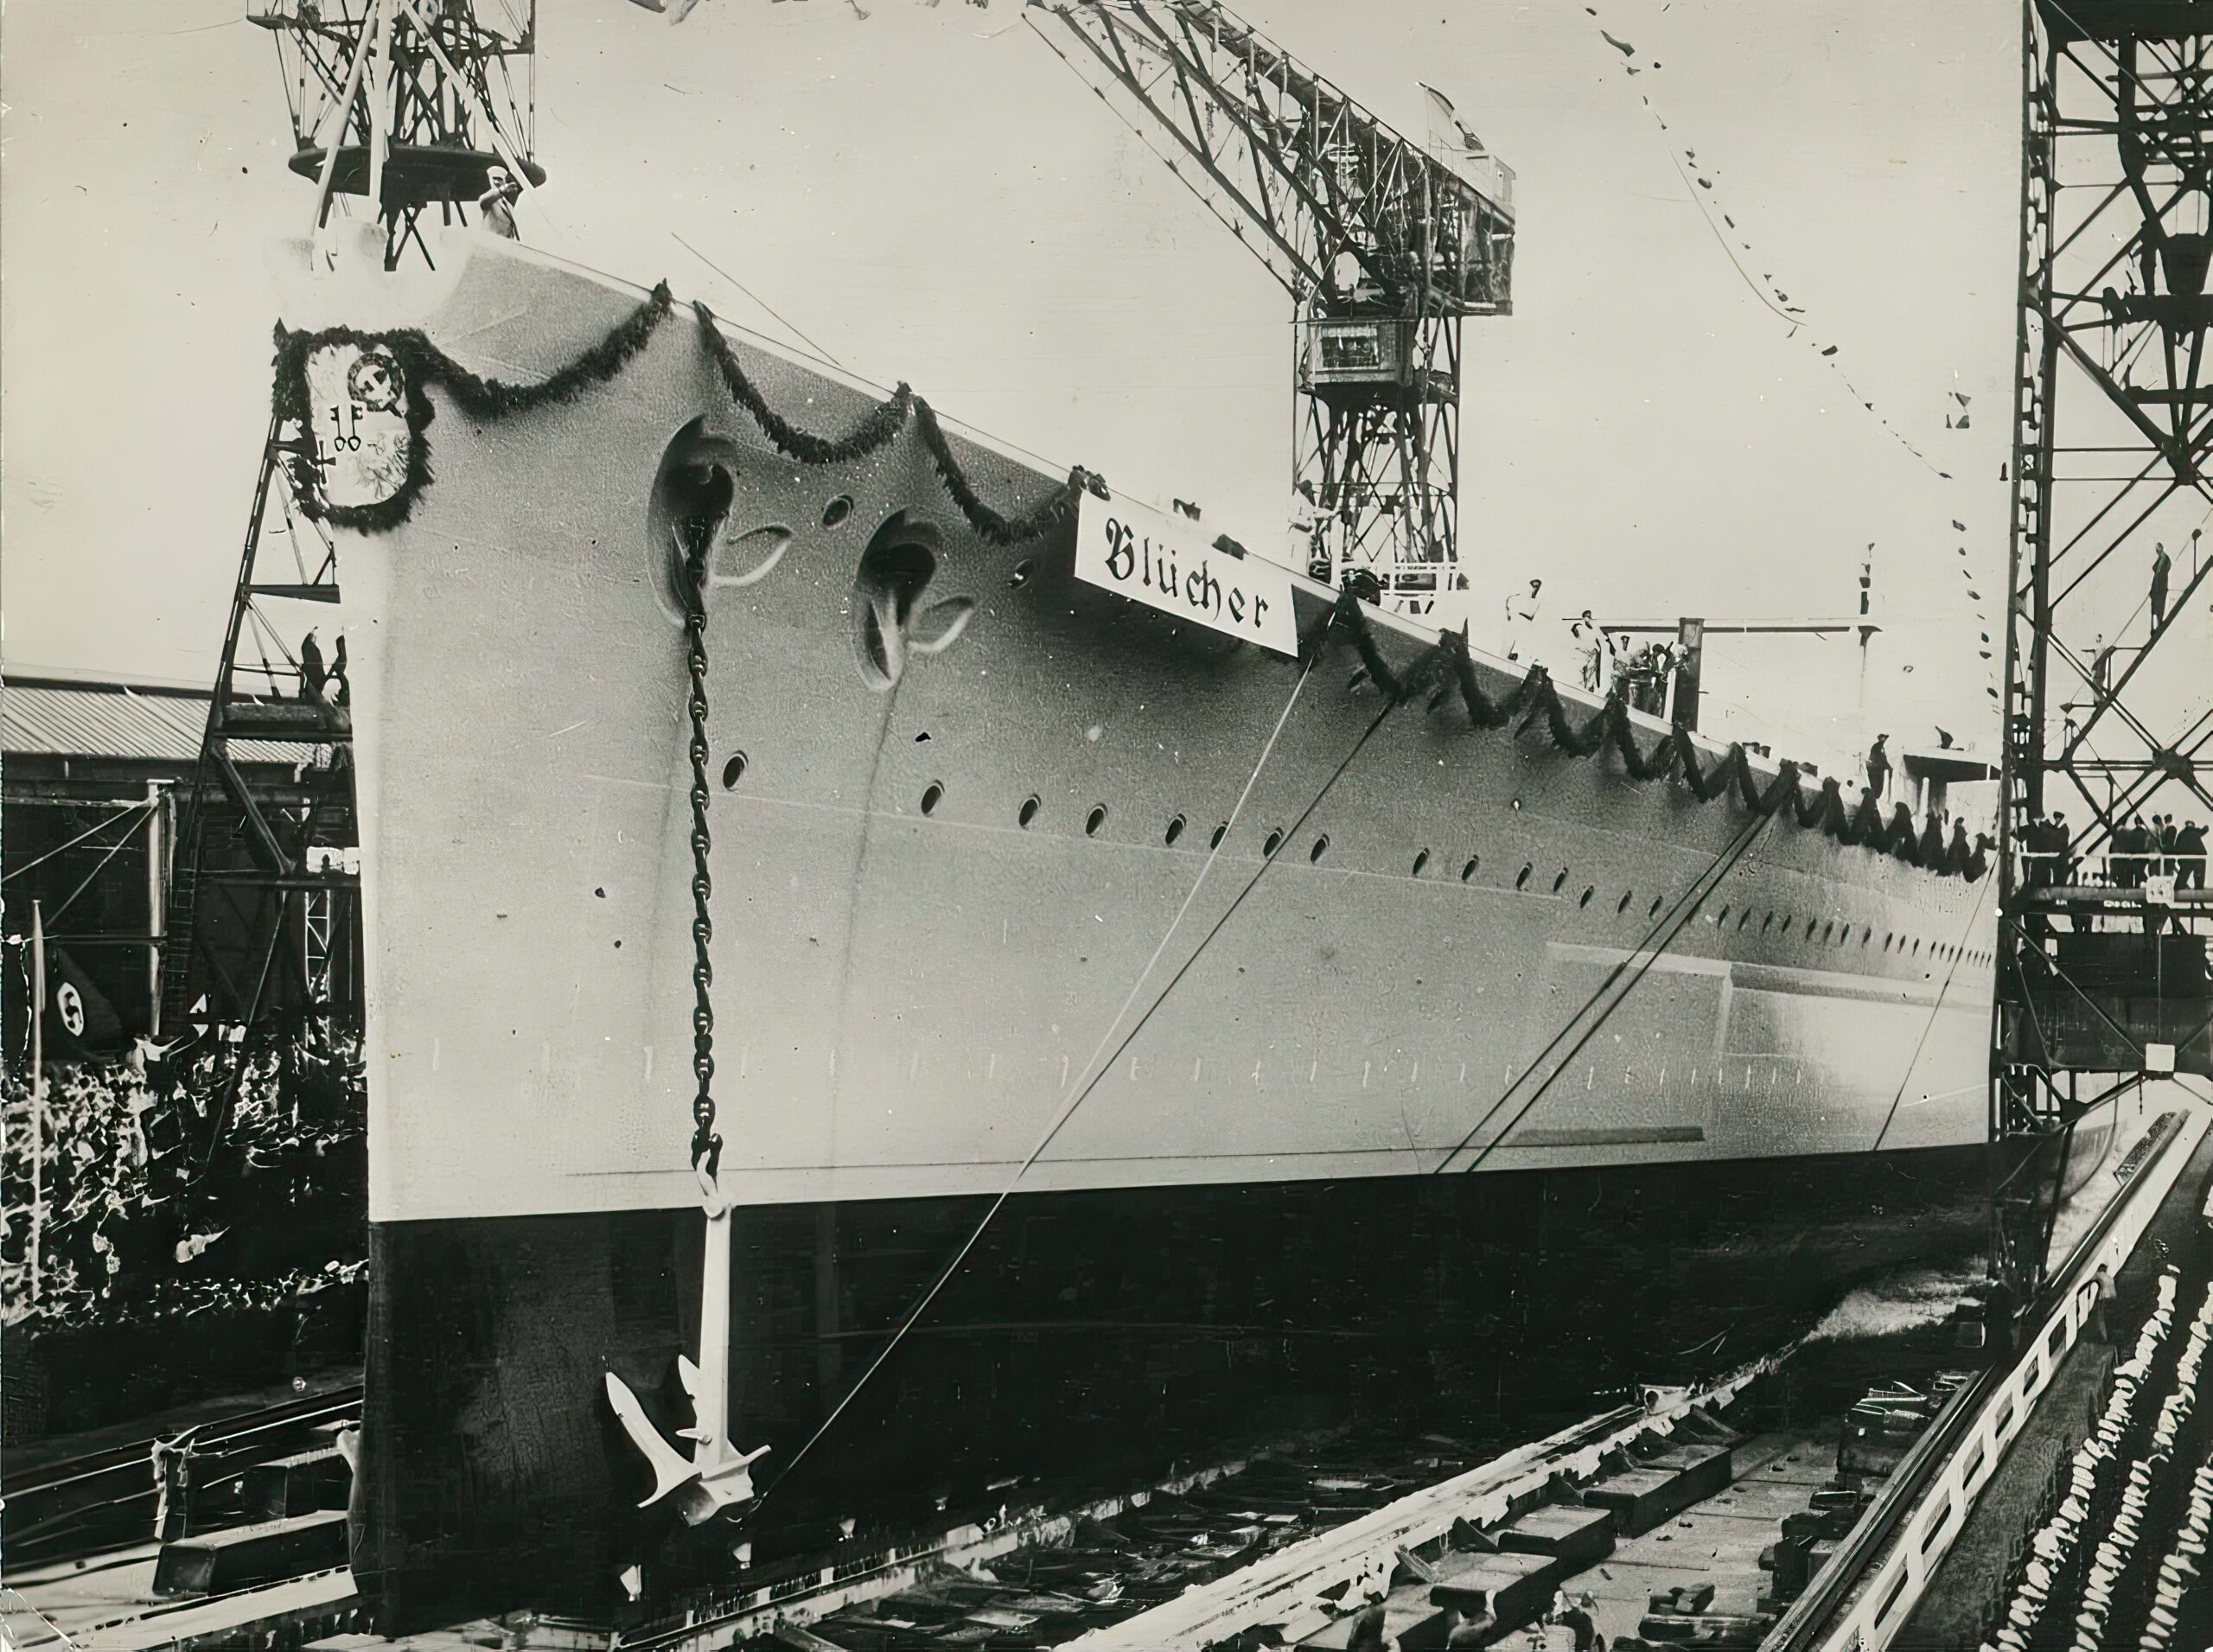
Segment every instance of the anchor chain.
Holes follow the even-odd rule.
[[[711,520],[693,523],[686,568],[686,635],[690,686],[689,696],[693,920],[693,1068],[698,1086],[692,1109],[695,1126],[690,1146],[691,1164],[705,1185],[712,1188],[717,1176],[723,1139],[715,1128],[717,1111],[711,1091],[714,1073],[711,901],[712,890],[710,864],[711,840],[709,826],[707,653],[705,638],[707,559],[717,523]]]

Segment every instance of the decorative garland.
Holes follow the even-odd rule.
[[[1648,754],[1638,749],[1629,709],[1617,691],[1578,729],[1544,667],[1534,664],[1522,681],[1496,702],[1481,691],[1464,633],[1443,632],[1432,649],[1403,673],[1392,667],[1374,639],[1363,607],[1381,595],[1371,575],[1352,580],[1301,643],[1301,657],[1311,660],[1332,637],[1349,639],[1377,686],[1395,705],[1447,679],[1476,727],[1496,730],[1521,717],[1518,737],[1541,718],[1556,749],[1584,758],[1610,746],[1632,780],[1649,782],[1678,768],[1699,800],[1711,802],[1733,785],[1747,807],[1766,816],[1789,802],[1801,826],[1820,827],[1842,845],[1866,846],[1939,872],[1977,881],[1987,871],[1987,838],[1970,847],[1961,826],[1946,845],[1933,819],[1921,830],[1903,802],[1886,821],[1872,794],[1849,813],[1836,780],[1828,777],[1809,803],[1802,794],[1800,765],[1788,761],[1763,791],[1739,743],[1706,769],[1687,730],[1678,727]],[[331,505],[311,487],[297,489],[303,513],[356,532],[385,532],[405,521],[432,475],[426,431],[435,413],[427,386],[439,384],[468,414],[494,419],[565,401],[626,367],[671,314],[675,303],[666,281],[602,341],[543,380],[526,385],[487,379],[461,366],[417,328],[372,335],[341,326],[309,333],[277,328],[272,407],[278,420],[299,423],[302,447],[311,448],[313,424],[306,369],[315,350],[340,346],[387,352],[399,371],[410,443],[404,480],[388,499],[356,506]],[[911,421],[948,496],[981,539],[1000,549],[1035,539],[1064,522],[1083,491],[1108,497],[1103,479],[1077,465],[1060,488],[1012,518],[1000,513],[978,494],[928,403],[903,382],[842,437],[826,437],[796,427],[776,412],[745,372],[707,305],[692,302],[701,338],[728,393],[783,455],[808,466],[855,462],[885,449]]]
[[[827,438],[798,429],[775,413],[744,371],[705,303],[693,301],[702,337],[730,396],[754,420],[780,452],[808,466],[851,462],[878,451],[895,439],[911,418],[947,494],[979,537],[999,549],[1034,539],[1061,524],[1085,487],[1105,497],[1105,485],[1080,466],[1073,469],[1063,487],[1016,518],[1007,518],[988,505],[975,491],[929,404],[904,382],[842,438]]]
[[[1988,838],[1971,843],[1958,822],[1948,843],[1933,817],[1918,828],[1910,808],[1901,801],[1886,820],[1872,794],[1863,794],[1856,810],[1846,807],[1839,781],[1827,776],[1809,800],[1803,792],[1802,766],[1788,759],[1763,790],[1741,743],[1734,743],[1708,768],[1702,766],[1698,747],[1687,730],[1678,725],[1648,754],[1638,748],[1629,708],[1618,690],[1578,729],[1544,666],[1534,664],[1521,681],[1498,701],[1485,696],[1477,682],[1465,632],[1442,632],[1433,647],[1403,673],[1391,667],[1374,640],[1363,604],[1374,601],[1375,586],[1357,576],[1302,641],[1301,660],[1311,660],[1334,638],[1349,641],[1369,677],[1393,704],[1419,694],[1441,674],[1457,686],[1472,724],[1495,730],[1521,716],[1517,738],[1542,719],[1555,749],[1585,759],[1610,747],[1632,780],[1644,783],[1678,769],[1700,802],[1713,801],[1733,788],[1748,810],[1770,816],[1788,803],[1799,826],[1820,829],[1841,845],[1867,847],[1939,874],[1978,882],[1988,871]]]

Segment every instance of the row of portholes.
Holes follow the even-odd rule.
[[[1986,964],[1994,961],[1990,952],[1945,943],[1928,942],[1927,954],[1932,959]],[[1921,956],[1925,944],[1922,938],[1902,936],[1893,932],[1884,934],[1882,951],[1904,956]],[[1850,942],[1853,927],[1849,922],[1840,924],[1832,920],[1822,922],[1818,942],[1844,947]],[[1740,932],[1746,929],[1754,913],[1748,909],[1736,914],[1736,928]],[[1734,909],[1725,904],[1713,920],[1718,927],[1726,927]],[[1861,929],[1859,944],[1863,949],[1872,947],[1874,936],[1871,925]],[[1771,909],[1763,915],[1759,932],[1764,935],[1776,922],[1776,915]],[[1794,919],[1786,913],[1776,933],[1779,939],[1789,935]],[[1814,922],[1809,917],[1802,925],[1802,937],[1814,938]]]
[[[1985,965],[1994,961],[1990,952],[1898,935],[1894,932],[1884,935],[1883,952],[1918,958],[1925,947],[1931,959]],[[1819,944],[1849,945],[1853,924],[1828,920],[1821,924]],[[747,756],[740,751],[727,760],[721,776],[725,788],[734,788],[747,769]],[[1748,930],[1754,911],[1725,905],[1713,920],[1718,927],[1726,927],[1733,913],[1738,932]],[[944,783],[934,781],[926,787],[920,799],[921,813],[931,816],[945,795]],[[1763,936],[1774,928],[1778,940],[1788,937],[1795,919],[1787,913],[1776,930],[1776,915],[1770,909],[1763,915],[1759,933]],[[1032,825],[1042,810],[1042,799],[1032,794],[1017,807],[1017,822],[1024,830]],[[1083,827],[1087,837],[1096,837],[1109,818],[1107,806],[1097,803],[1087,812]],[[1178,844],[1188,828],[1187,818],[1179,813],[1168,822],[1163,838],[1170,847]],[[1326,833],[1317,835],[1307,853],[1310,864],[1319,864],[1329,852],[1330,839]],[[1272,858],[1282,846],[1285,833],[1280,829],[1270,831],[1263,844],[1263,856]],[[1459,870],[1460,882],[1471,882],[1480,868],[1480,855],[1470,855]],[[1432,860],[1431,852],[1424,847],[1413,859],[1410,875],[1421,877]],[[1516,890],[1525,889],[1534,874],[1534,863],[1525,863],[1514,881]],[[1210,835],[1209,849],[1218,849],[1226,837],[1229,823],[1219,822]],[[1563,866],[1552,880],[1552,891],[1559,893],[1567,883],[1570,871]],[[1635,893],[1625,890],[1615,905],[1617,915],[1626,914]],[[1595,886],[1586,886],[1578,900],[1578,909],[1588,908],[1597,895]],[[1655,895],[1646,911],[1647,918],[1657,918],[1666,897]],[[1861,928],[1859,943],[1863,949],[1872,946],[1872,926]],[[1808,918],[1802,927],[1802,936],[1812,940],[1814,922]]]

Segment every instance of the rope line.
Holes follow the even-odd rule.
[[[141,802],[120,807],[117,811],[68,840],[7,871],[0,882],[9,882],[80,845],[86,839],[121,820],[143,813],[153,807],[149,801]]]
[[[1433,1174],[1443,1174],[1470,1145],[1520,1085],[1534,1075],[1585,1014],[1614,986],[1631,963],[1649,947],[1650,951],[1619,996],[1602,1011],[1464,1172],[1472,1174],[1521,1122],[1569,1064],[1629,995],[1713,890],[1729,875],[1772,815],[1756,814],[1668,911],[1647,933],[1637,947],[1617,963],[1599,985],[1558,1030],[1518,1081],[1511,1081],[1456,1146],[1441,1160]],[[1655,947],[1653,940],[1662,929],[1667,932]]]
[[[1964,956],[1960,944],[1955,943],[1950,966],[1918,1037],[1881,1127],[1868,1151],[1872,1153],[1880,1150],[1897,1116],[1916,1068]],[[1972,931],[1987,898],[1990,886],[1986,885],[1970,909],[1967,920],[1959,934],[1962,943]]]
[[[966,1260],[1023,1179],[1127,1045],[1127,1037],[1103,1065],[1099,1059],[1184,919],[1230,835],[1226,830],[1213,845],[1181,905],[1077,1077],[1080,1082],[1053,1121],[893,1333],[888,1342],[787,1464],[781,1473],[748,1508],[748,1519],[795,1471],[921,1319]],[[1228,825],[1234,828],[1318,659],[1318,652],[1308,657],[1232,811]],[[1132,1039],[1152,1011],[1149,1009],[1130,1032]],[[1180,969],[1160,996],[1164,998],[1184,973]]]

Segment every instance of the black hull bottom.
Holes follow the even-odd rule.
[[[1238,1440],[1366,1418],[1414,1417],[1463,1437],[1524,1435],[1639,1381],[1684,1380],[1770,1348],[1827,1305],[1839,1282],[1915,1259],[1964,1254],[1982,1244],[1993,1150],[1974,1146],[1869,1158],[1049,1195],[1011,1201],[926,1316],[816,1448],[794,1460],[832,1404],[859,1376],[984,1209],[977,1198],[749,1209],[736,1217],[732,1433],[740,1446],[773,1444],[762,1480],[791,1472],[748,1528],[756,1564],[819,1541],[843,1515],[869,1529],[927,1528],[1013,1495],[986,1489],[1009,1474],[1104,1483]],[[612,1614],[622,1568],[645,1561],[650,1586],[668,1582],[673,1516],[635,1508],[651,1481],[606,1404],[603,1373],[622,1375],[669,1432],[690,1422],[673,1366],[696,1338],[702,1220],[695,1210],[379,1224],[373,1228],[367,1419],[355,1510],[354,1570],[386,1634],[519,1606]]]

